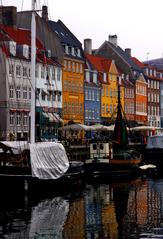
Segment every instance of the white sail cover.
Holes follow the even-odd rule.
[[[31,164],[32,176],[41,179],[55,179],[59,178],[64,175],[67,170],[69,167],[69,162],[67,157],[66,152],[62,144],[61,143],[51,142],[42,142],[38,143],[30,144],[30,156]]]

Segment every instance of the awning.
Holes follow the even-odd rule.
[[[42,113],[45,118],[49,118],[48,113],[42,112]]]
[[[58,120],[56,118],[52,113],[48,113],[49,117],[49,121],[52,122],[58,122]]]
[[[42,89],[42,93],[48,95],[49,94],[47,90],[46,89]]]
[[[16,109],[12,109],[14,108],[10,109],[10,112],[16,112],[18,110]]]
[[[53,113],[54,117],[56,118],[58,122],[63,122],[62,118],[56,113]]]
[[[23,109],[23,112],[28,113],[31,111],[28,109]]]

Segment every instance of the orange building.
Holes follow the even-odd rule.
[[[84,56],[82,48],[82,44],[78,40],[63,23],[60,19],[56,22],[50,21],[50,25],[53,30],[58,36],[64,52],[63,70],[62,79],[62,117],[65,125],[70,122],[84,123],[84,61]]]
[[[147,112],[147,84],[145,79],[143,75],[139,74],[141,75],[137,78],[135,86],[135,101],[136,103],[135,108],[136,106],[135,113],[135,119],[138,124],[143,125],[145,124],[146,125],[148,121]]]

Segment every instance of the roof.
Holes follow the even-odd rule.
[[[11,40],[15,41],[18,45],[27,44],[27,45],[31,45],[31,34],[30,30],[17,28],[11,26],[1,25],[0,26],[0,32],[1,30],[0,38],[1,42],[3,40],[5,40],[4,37],[5,33],[6,35],[6,40]],[[37,48],[42,49],[44,49],[43,45],[37,38],[36,41]]]
[[[155,67],[160,70],[163,70],[163,58],[159,58],[151,60],[150,60],[143,62],[146,64],[153,65],[151,66]]]
[[[137,65],[142,69],[145,68],[145,65],[135,57],[132,57],[133,62]]]
[[[116,51],[117,55],[118,55],[134,70],[141,72],[142,72],[141,68],[136,64],[135,63],[132,59],[132,57],[124,51],[121,47],[117,46],[116,46],[110,42],[108,41],[106,41],[109,46],[114,50],[115,53]]]
[[[51,28],[58,36],[61,42],[62,43],[75,47],[81,48],[82,46],[81,42],[76,38],[73,34],[64,24],[61,20],[56,21],[58,22],[52,21],[48,21],[49,24]]]
[[[103,72],[109,72],[112,61],[100,56],[96,56],[87,54],[85,56],[87,60],[88,60],[91,65],[92,68],[98,71]]]

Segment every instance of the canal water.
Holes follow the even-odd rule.
[[[3,239],[57,239],[102,239],[139,238],[143,239],[148,238],[163,238],[163,179],[157,178],[153,179],[147,178],[146,179],[138,178],[131,181],[127,181],[86,183],[80,190],[75,189],[67,192],[55,192],[50,196],[38,197],[31,195],[26,195],[19,193],[10,195],[10,194],[1,193],[0,200],[0,238]]]

